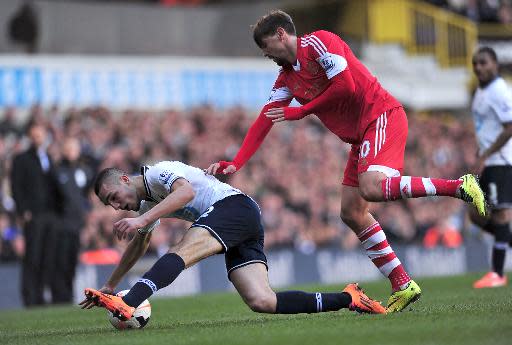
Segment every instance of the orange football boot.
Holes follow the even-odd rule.
[[[374,300],[365,295],[364,291],[359,287],[357,283],[351,283],[346,286],[343,291],[347,293],[352,297],[352,301],[349,306],[349,310],[356,311],[359,313],[382,314],[386,314],[386,309],[382,306],[380,302]]]
[[[103,293],[97,290],[90,288],[86,288],[84,291],[86,297],[94,301],[97,305],[105,308],[111,312],[116,317],[122,320],[127,320],[131,318],[136,308],[132,307],[128,305],[123,301],[121,297],[113,295]]]
[[[507,277],[505,276],[501,277],[500,275],[495,272],[490,271],[486,274],[480,279],[476,281],[473,285],[473,287],[478,289],[481,288],[486,288],[499,287],[506,286],[507,284]]]

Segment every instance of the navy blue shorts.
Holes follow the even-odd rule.
[[[259,207],[251,198],[243,194],[237,194],[225,198],[215,203],[190,226],[206,228],[222,245],[224,249],[226,266],[228,277],[233,270],[254,263],[263,263],[268,269],[266,257],[263,250],[264,246],[264,231]]]

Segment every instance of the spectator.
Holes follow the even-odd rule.
[[[4,111],[3,118],[0,122],[0,136],[5,137],[6,137],[12,134],[13,135],[17,137],[21,134],[19,128],[16,126],[15,121],[15,109],[12,107],[6,107]]]
[[[67,137],[62,141],[62,159],[55,169],[59,193],[58,216],[58,223],[55,241],[55,267],[53,279],[52,278],[53,303],[71,303],[73,295],[73,281],[77,264],[80,247],[80,232],[85,224],[86,213],[89,208],[87,193],[94,177],[94,173],[92,169],[80,161],[81,156],[80,145],[78,138]]]
[[[55,236],[56,214],[56,186],[53,174],[53,163],[47,152],[48,140],[47,129],[43,123],[33,121],[28,124],[27,131],[32,145],[28,150],[14,157],[11,175],[11,187],[16,206],[16,213],[25,238],[25,255],[23,259],[21,292],[24,304],[28,306],[41,305],[45,302],[43,296],[44,287],[50,282],[54,271],[54,256],[55,252],[51,250]]]

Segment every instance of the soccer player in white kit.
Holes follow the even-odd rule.
[[[373,313],[386,313],[385,308],[378,302],[368,298],[356,284],[350,284],[340,293],[310,293],[299,291],[274,292],[270,287],[267,272],[267,260],[263,251],[264,243],[264,234],[259,207],[255,201],[237,189],[196,168],[177,161],[162,161],[153,166],[143,167],[139,176],[130,177],[123,171],[113,168],[104,169],[96,178],[95,193],[103,203],[117,209],[139,211],[139,216],[132,218],[123,218],[114,224],[114,233],[121,239],[134,235],[121,260],[108,280],[100,290],[85,288],[86,299],[80,303],[84,309],[97,305],[105,308],[121,319],[129,319],[139,304],[158,290],[170,285],[183,270],[211,255],[224,253],[228,278],[233,284],[246,304],[255,312],[286,314],[326,312],[346,308],[360,312]],[[123,297],[113,296],[114,290],[122,278],[146,251],[152,233],[162,217],[180,218],[193,222],[181,241],[169,249],[168,253],[159,258],[153,266]]]
[[[474,288],[484,288],[504,286],[507,284],[507,278],[504,274],[504,264],[507,250],[511,239],[510,226],[512,215],[512,143],[512,94],[505,81],[498,74],[498,61],[495,51],[488,47],[482,47],[473,55],[473,70],[479,82],[472,104],[472,110],[479,149],[475,168],[476,172],[481,172],[481,185],[486,195],[486,199],[491,208],[490,219],[480,217],[474,212],[470,213],[471,219],[485,230],[493,234],[495,238],[492,254],[492,270],[474,283]]]

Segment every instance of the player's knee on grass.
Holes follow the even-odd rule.
[[[275,293],[265,292],[260,293],[250,294],[249,296],[245,296],[244,300],[251,310],[255,312],[262,313],[275,313],[276,307],[276,298]]]

